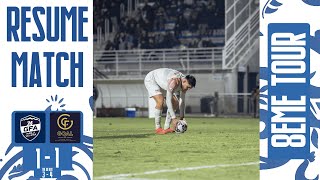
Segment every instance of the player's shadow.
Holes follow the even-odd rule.
[[[104,136],[95,136],[94,139],[122,139],[131,138],[129,139],[133,138],[131,139],[140,138],[147,138],[152,135],[154,135],[154,133],[149,133],[145,134],[130,134],[120,135]]]

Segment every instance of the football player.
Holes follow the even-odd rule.
[[[161,68],[152,71],[147,74],[144,80],[144,83],[149,94],[149,97],[154,99],[156,103],[155,112],[155,122],[156,134],[163,134],[170,133],[174,132],[175,127],[178,120],[174,112],[179,108],[180,112],[180,119],[183,120],[185,112],[185,95],[187,91],[195,87],[196,83],[195,77],[191,75],[185,75],[178,71],[173,69],[165,68]],[[161,116],[164,103],[166,104],[168,109],[167,111],[166,120],[164,125],[164,129],[162,129],[161,124]],[[179,101],[176,95],[179,91]],[[171,121],[173,129],[170,128]]]

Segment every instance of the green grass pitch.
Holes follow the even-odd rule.
[[[184,180],[188,179],[192,180],[196,179],[233,180],[255,180],[259,179],[259,166],[257,162],[259,161],[259,123],[258,119],[243,118],[188,118],[188,129],[186,133],[182,134],[178,134],[154,135],[154,120],[145,118],[98,118],[94,120],[94,179],[98,179],[104,176],[108,176],[111,180],[116,178],[123,179],[179,179]],[[190,167],[199,167],[192,169],[185,169],[177,170],[177,168],[187,168]],[[119,174],[125,174],[122,178]],[[250,161],[255,164],[249,165]],[[164,118],[162,118],[162,125],[164,122]]]

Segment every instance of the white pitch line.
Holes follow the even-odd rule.
[[[249,163],[233,164],[221,164],[206,166],[190,167],[182,168],[170,169],[156,170],[152,171],[148,171],[141,173],[123,174],[109,175],[101,176],[94,179],[115,179],[119,178],[135,176],[146,175],[162,173],[174,172],[181,171],[189,171],[201,169],[208,169],[224,167],[234,167],[245,166],[256,165],[260,163],[258,162],[247,162]]]

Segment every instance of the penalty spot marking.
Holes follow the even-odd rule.
[[[135,176],[146,175],[162,173],[174,172],[181,171],[189,171],[203,169],[223,168],[226,167],[235,167],[244,166],[257,165],[260,163],[258,162],[247,162],[249,163],[233,164],[220,164],[207,166],[189,167],[184,168],[168,169],[158,170],[142,172],[142,173],[123,174],[109,175],[101,176],[93,179],[115,179],[119,178]]]

